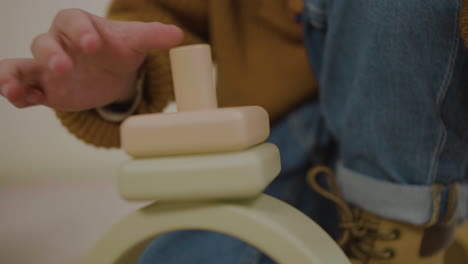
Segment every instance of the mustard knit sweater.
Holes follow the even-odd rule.
[[[260,105],[268,111],[273,121],[301,102],[317,94],[317,87],[307,60],[301,39],[301,25],[295,21],[295,16],[302,10],[302,0],[113,0],[109,10],[108,18],[118,20],[156,21],[177,25],[185,31],[185,40],[182,45],[200,43],[209,43],[218,69],[217,95],[220,106]],[[173,99],[172,81],[167,51],[151,51],[143,68],[146,73],[143,99],[135,114],[159,112]],[[57,115],[65,127],[73,134],[85,142],[101,147],[116,147],[120,145],[119,124],[106,121],[99,117],[95,110],[78,112],[67,112],[57,111]],[[460,23],[461,32],[468,47],[468,0],[464,0],[464,6]]]
[[[317,87],[302,44],[301,25],[294,18],[302,9],[302,0],[147,0],[113,0],[109,10],[108,18],[118,20],[156,21],[177,25],[185,31],[185,40],[182,45],[200,43],[209,43],[218,69],[217,86],[218,101],[220,106],[260,105],[268,111],[271,119],[275,120],[299,103],[315,95]],[[173,99],[172,81],[167,51],[151,51],[144,66],[145,74],[143,99],[135,114],[159,112]],[[57,115],[68,130],[82,140],[97,146],[116,147],[120,145],[119,130],[119,123],[108,122],[99,117],[94,109],[80,112],[66,112],[58,111]]]

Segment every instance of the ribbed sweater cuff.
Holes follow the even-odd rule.
[[[136,109],[140,105],[142,98],[144,73],[140,72],[137,82],[136,81],[135,93],[132,99],[125,102],[121,102],[115,103],[102,107],[96,109],[97,113],[105,120],[111,122],[121,122],[129,116],[135,113]]]
[[[169,57],[167,51],[155,51],[150,53],[149,57],[144,66],[145,72],[145,76],[143,84],[143,95],[139,105],[135,109],[134,114],[139,114],[161,112],[173,98],[172,81],[171,73],[169,67]],[[56,111],[57,116],[68,131],[79,139],[87,143],[100,147],[120,147],[120,122],[110,122],[102,118],[94,108],[90,110],[77,112]]]

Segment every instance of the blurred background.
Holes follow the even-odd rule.
[[[129,158],[121,150],[112,150],[100,149],[84,144],[68,134],[55,117],[53,111],[42,106],[19,110],[9,104],[4,98],[0,96],[0,263],[9,264],[33,263],[40,264],[75,264],[111,224],[141,205],[122,201],[117,192],[116,180],[119,164]],[[18,57],[30,57],[29,45],[32,39],[40,33],[47,31],[57,11],[67,8],[80,8],[98,15],[104,15],[110,0],[83,0],[79,1],[65,0],[1,0],[0,5],[0,59]]]

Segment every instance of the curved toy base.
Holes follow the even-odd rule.
[[[156,202],[131,214],[115,225],[108,232],[95,246],[84,260],[82,264],[123,264],[136,263],[139,257],[154,237],[167,232],[182,230],[206,230],[226,234],[246,242],[260,250],[277,262],[286,264],[295,263],[319,264],[332,263],[338,264],[345,263],[350,263],[345,255],[332,239],[313,221],[296,209],[277,199],[267,195],[263,194],[254,199],[239,201],[220,201],[167,203]]]

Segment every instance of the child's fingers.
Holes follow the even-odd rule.
[[[130,47],[140,52],[145,53],[151,49],[166,49],[171,48],[179,44],[183,39],[183,31],[176,26],[172,25],[168,25],[156,22],[151,23],[135,22],[125,22],[127,23],[124,27],[124,38],[127,42]]]
[[[42,103],[44,96],[41,90],[38,89],[38,81],[41,69],[39,64],[32,59],[9,59],[0,61],[0,94],[13,104],[19,108]]]
[[[72,68],[72,61],[71,59],[51,33],[45,33],[36,37],[33,41],[31,45],[31,50],[34,57],[37,61],[47,67],[53,72],[58,74],[63,73],[69,72]]]
[[[11,104],[18,108],[23,108],[36,105],[43,103],[45,97],[43,93],[40,90],[33,87],[24,87],[23,92],[23,96],[18,98],[15,100],[9,100]]]
[[[80,48],[84,53],[91,53],[97,51],[101,45],[101,40],[99,35],[93,24],[90,14],[89,14],[82,10],[78,9],[66,9],[59,12],[56,16],[52,24],[50,31],[54,33],[57,38],[66,38],[62,41],[71,41],[75,46]]]
[[[24,98],[25,92],[26,89],[16,80],[14,79],[10,79],[0,83],[1,87],[0,89],[2,96],[4,96],[8,101],[13,102],[21,100],[21,98]]]
[[[21,83],[17,81],[10,81],[3,84],[2,87],[2,95],[13,105],[18,108],[22,108],[26,107],[40,104],[44,102],[45,97],[42,91],[34,87],[26,87]]]
[[[24,71],[20,71],[20,67],[27,68],[33,68],[29,59],[7,59],[0,61],[0,92],[4,97],[10,101],[16,101],[24,96],[24,89],[18,80],[23,77]]]

